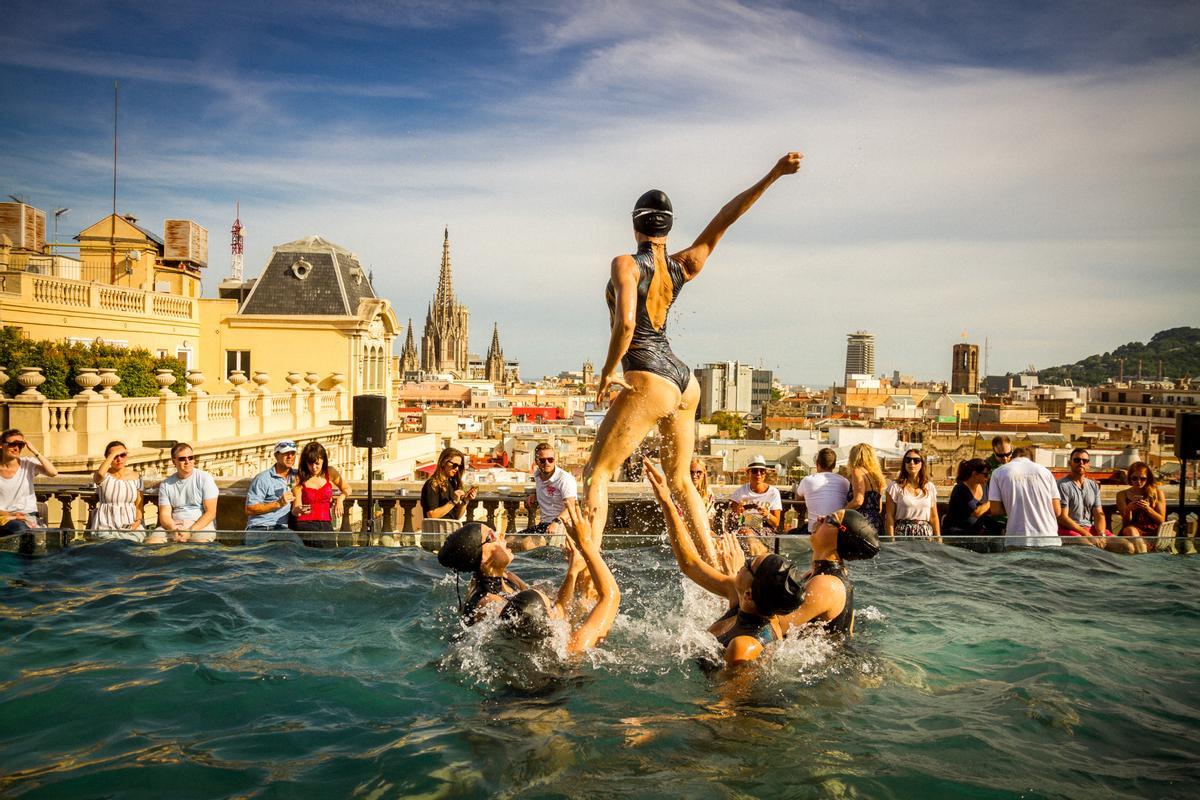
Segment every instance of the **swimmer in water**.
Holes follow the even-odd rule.
[[[702,562],[682,519],[675,508],[663,473],[647,461],[644,469],[664,514],[673,551],[682,573],[704,589],[729,601],[729,609],[708,629],[725,649],[725,665],[734,666],[759,658],[768,644],[781,639],[795,629],[814,621],[825,621],[824,630],[851,635],[853,627],[853,589],[842,562],[846,559],[872,557],[878,550],[877,533],[857,511],[840,511],[823,519],[811,536],[813,552],[812,570],[803,575],[791,561],[777,553],[749,557],[734,576],[723,573]]]
[[[590,460],[584,472],[586,508],[597,536],[602,535],[606,523],[608,486],[619,467],[655,425],[667,443],[661,454],[670,487],[696,537],[695,543],[707,564],[715,561],[712,539],[703,533],[707,528],[704,503],[687,473],[694,449],[694,418],[700,395],[699,386],[690,369],[672,352],[666,333],[667,313],[684,284],[698,276],[712,251],[730,226],[743,215],[778,178],[798,172],[802,157],[797,151],[784,155],[761,180],[729,201],[716,215],[690,247],[668,256],[666,238],[673,221],[672,204],[664,192],[649,190],[635,204],[632,219],[638,253],[618,256],[613,260],[605,298],[610,312],[611,338],[596,397],[602,403],[614,387],[622,387],[599,428]],[[623,378],[617,375],[618,364],[623,368]]]
[[[620,592],[614,577],[601,556],[599,540],[577,506],[572,504],[565,509],[566,531],[574,546],[570,566],[555,600],[539,589],[527,589],[512,596],[500,611],[500,619],[508,631],[519,639],[536,641],[549,638],[551,620],[567,620],[571,628],[566,647],[567,655],[573,656],[595,647],[609,632],[619,609]],[[578,578],[585,568],[599,599],[578,625],[570,622],[570,607]]]
[[[508,569],[514,555],[507,545],[504,534],[478,522],[470,522],[447,536],[438,553],[439,563],[457,572],[473,572],[466,602],[460,604],[460,611],[467,625],[476,623],[490,603],[503,603],[519,592],[528,588],[527,584]]]

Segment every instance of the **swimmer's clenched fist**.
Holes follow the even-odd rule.
[[[800,168],[803,154],[796,151],[785,154],[776,164],[774,170],[779,175],[788,175],[797,173]]]

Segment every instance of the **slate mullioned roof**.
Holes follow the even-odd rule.
[[[239,314],[270,314],[287,315],[348,316],[356,313],[360,299],[376,297],[367,274],[352,253],[318,236],[310,236],[274,247],[272,258],[241,306]]]

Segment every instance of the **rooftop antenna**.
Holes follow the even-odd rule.
[[[26,204],[26,199],[24,195],[12,194],[8,194],[8,197],[14,201],[21,204]]]
[[[235,219],[231,231],[231,279],[240,283],[243,279],[243,256],[244,248],[243,227],[240,222],[240,200],[235,204]]]
[[[59,218],[71,210],[68,208],[56,208],[52,211],[54,219],[54,244],[58,245],[58,228]]]
[[[113,166],[112,216],[110,218],[110,274],[114,283],[116,282],[115,222],[117,211],[117,174],[118,152],[118,121],[119,99],[119,82],[114,80]]]

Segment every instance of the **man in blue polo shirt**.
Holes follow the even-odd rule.
[[[254,477],[247,491],[245,509],[248,518],[244,544],[252,545],[270,541],[285,540],[301,543],[300,536],[289,530],[288,521],[294,497],[294,488],[298,478],[298,472],[294,467],[297,455],[295,441],[285,440],[279,442],[274,449],[275,465]]]

